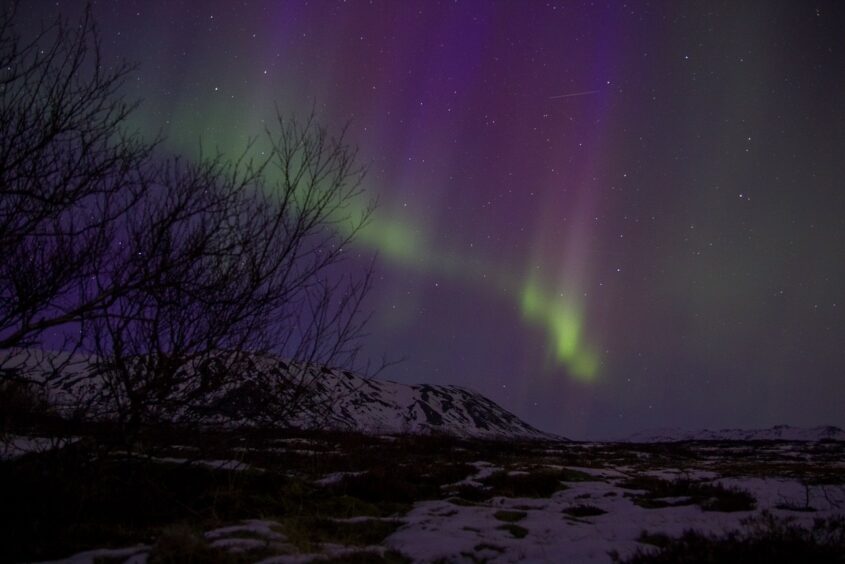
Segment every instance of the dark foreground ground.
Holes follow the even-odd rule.
[[[0,553],[4,562],[74,558],[73,562],[413,562],[845,562],[845,443],[708,443],[640,444],[470,441],[438,436],[366,436],[354,434],[256,432],[192,433],[167,430],[148,436],[138,450],[104,449],[95,439],[6,434],[0,466],[3,524],[0,528]]]

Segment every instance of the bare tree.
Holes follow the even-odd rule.
[[[91,404],[102,410],[98,415],[119,421],[122,437],[131,442],[143,425],[163,421],[210,421],[226,418],[258,423],[288,421],[309,397],[308,384],[322,373],[315,366],[352,366],[364,321],[360,304],[369,287],[372,262],[355,273],[341,264],[351,241],[368,220],[372,205],[362,199],[361,183],[364,172],[343,131],[334,138],[311,117],[302,122],[277,115],[277,120],[236,159],[219,154],[190,160],[161,154],[155,146],[125,132],[124,125],[134,106],[123,100],[119,89],[131,66],[106,67],[101,58],[97,33],[88,9],[77,27],[58,20],[27,43],[14,32],[13,11],[4,11],[0,25],[0,129],[0,247],[5,257],[0,269],[0,366],[7,380],[22,363],[20,353],[44,343],[46,332],[63,331],[62,349],[87,353],[95,366],[84,373],[87,388],[98,390]],[[77,370],[71,383],[62,363],[49,369],[62,384],[77,384],[83,379]]]
[[[101,361],[105,398],[130,442],[144,423],[234,420],[250,423],[285,422],[309,399],[308,386],[320,373],[316,366],[352,364],[363,323],[360,304],[369,287],[371,264],[353,277],[339,265],[350,242],[367,220],[371,207],[359,205],[363,169],[356,164],[356,153],[341,137],[333,138],[311,118],[303,123],[279,117],[275,128],[265,132],[266,159],[255,164],[245,158],[229,161],[218,155],[190,165],[177,160],[166,165],[147,198],[129,220],[121,244],[126,281],[117,282],[125,289],[110,307],[90,322],[91,349]]]
[[[107,304],[117,290],[99,282],[109,269],[108,249],[118,221],[144,194],[147,183],[145,169],[154,146],[127,132],[124,127],[133,107],[118,93],[131,67],[125,64],[107,67],[101,57],[96,28],[87,9],[77,26],[59,19],[42,29],[33,40],[23,40],[14,27],[16,3],[0,11],[0,245],[3,255],[0,272],[0,367],[18,348],[40,344],[45,331],[72,323]]]

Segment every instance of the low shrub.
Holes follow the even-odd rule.
[[[510,533],[513,538],[519,539],[523,538],[527,535],[529,531],[525,528],[515,524],[510,523],[498,526],[497,529],[506,531]]]
[[[721,535],[709,535],[690,530],[675,538],[645,533],[639,538],[640,542],[651,544],[656,548],[638,550],[628,558],[620,558],[618,554],[611,554],[615,562],[629,564],[743,564],[754,562],[773,564],[792,564],[802,562],[841,564],[845,561],[845,518],[817,519],[811,528],[801,527],[789,519],[780,519],[767,512],[752,519],[744,520],[744,529]]]
[[[527,513],[522,511],[518,511],[500,510],[495,513],[494,516],[497,520],[505,522],[516,522],[520,521],[526,517]]]
[[[645,490],[646,493],[629,495],[635,504],[647,508],[658,508],[681,505],[699,505],[704,511],[718,511],[722,512],[749,511],[756,507],[756,499],[749,493],[741,489],[723,486],[717,483],[699,482],[681,479],[672,481],[646,476],[641,476],[620,482],[619,486],[626,489],[637,490]],[[670,501],[666,498],[675,498]]]
[[[606,513],[606,511],[600,508],[591,505],[583,504],[566,507],[562,512],[573,517],[588,517],[602,515]]]
[[[487,498],[498,496],[511,497],[547,498],[557,491],[568,489],[561,481],[561,477],[558,472],[548,471],[539,471],[528,473],[510,473],[502,471],[496,473],[485,479],[483,483],[490,488],[485,494]]]

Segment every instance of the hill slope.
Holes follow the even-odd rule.
[[[325,427],[371,432],[409,432],[413,433],[442,432],[458,436],[508,438],[555,438],[534,428],[486,397],[472,390],[452,385],[408,385],[385,380],[365,379],[345,371],[331,371],[312,383],[313,393],[330,399],[332,407],[325,424],[308,412],[297,418],[297,425],[308,428]]]
[[[189,413],[183,407],[168,419],[187,419],[225,426],[245,423],[242,406],[261,401],[273,389],[295,389],[300,409],[292,414],[281,415],[273,423],[289,428],[342,430],[370,433],[443,433],[463,437],[510,439],[560,439],[531,426],[486,397],[472,390],[452,385],[411,385],[385,380],[361,377],[348,371],[312,366],[303,369],[276,358],[248,356],[235,377],[227,373],[225,384],[203,397],[201,408]],[[49,403],[69,414],[82,404],[93,418],[109,418],[114,411],[112,398],[100,392],[105,388],[99,375],[97,357],[75,355],[71,358],[64,354],[30,350],[23,354],[19,363],[5,363],[7,367],[44,386]],[[201,364],[180,376],[186,389],[199,380],[195,375],[209,367]],[[211,405],[216,406],[211,417],[199,415]],[[289,375],[293,372],[298,374],[295,380]]]
[[[786,425],[778,425],[768,429],[733,429],[711,430],[697,430],[693,431],[677,429],[665,429],[640,432],[627,437],[623,442],[651,443],[658,442],[707,441],[794,441],[812,442],[823,440],[830,440],[845,441],[845,431],[835,426],[821,426],[809,428],[794,427]]]

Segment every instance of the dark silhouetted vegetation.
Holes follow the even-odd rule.
[[[756,505],[755,498],[747,492],[734,488],[726,487],[716,483],[694,481],[681,479],[672,481],[646,476],[641,476],[621,482],[620,486],[627,489],[636,490],[645,490],[645,494],[631,494],[632,500],[638,505],[649,508],[657,508],[678,505],[687,505],[696,504],[706,511],[718,511],[727,512],[752,510]]]
[[[689,530],[678,538],[645,533],[640,538],[640,542],[653,545],[654,549],[640,549],[631,557],[623,559],[616,555],[614,561],[629,564],[647,564],[667,563],[690,564],[744,564],[753,562],[779,564],[791,564],[799,562],[828,563],[833,564],[845,562],[845,522],[842,518],[819,520],[810,528],[801,527],[787,520],[780,519],[770,514],[765,515],[746,521],[744,529],[721,535],[709,535]]]
[[[38,398],[59,389],[73,401],[62,406],[61,416],[71,420],[111,420],[119,448],[132,448],[145,428],[164,423],[199,424],[224,418],[252,425],[280,424],[294,416],[298,407],[314,398],[305,391],[321,373],[315,366],[356,366],[359,338],[365,319],[360,306],[370,284],[371,263],[340,267],[344,253],[368,219],[372,207],[360,192],[364,171],[342,131],[334,137],[311,116],[303,120],[280,116],[237,155],[201,153],[191,158],[164,152],[158,139],[148,140],[127,126],[138,104],[123,97],[123,84],[134,67],[130,63],[103,64],[100,38],[89,7],[77,23],[59,19],[46,24],[32,37],[23,37],[14,24],[23,4],[11,3],[0,10],[0,252],[0,378],[4,402],[11,402],[2,422],[6,430],[32,415],[35,403],[23,404],[25,386],[42,388],[27,397]],[[263,381],[251,384],[243,378],[269,359],[285,359],[284,369],[266,371]],[[309,405],[309,410],[329,412],[329,406]],[[62,353],[44,354],[43,347]]]

